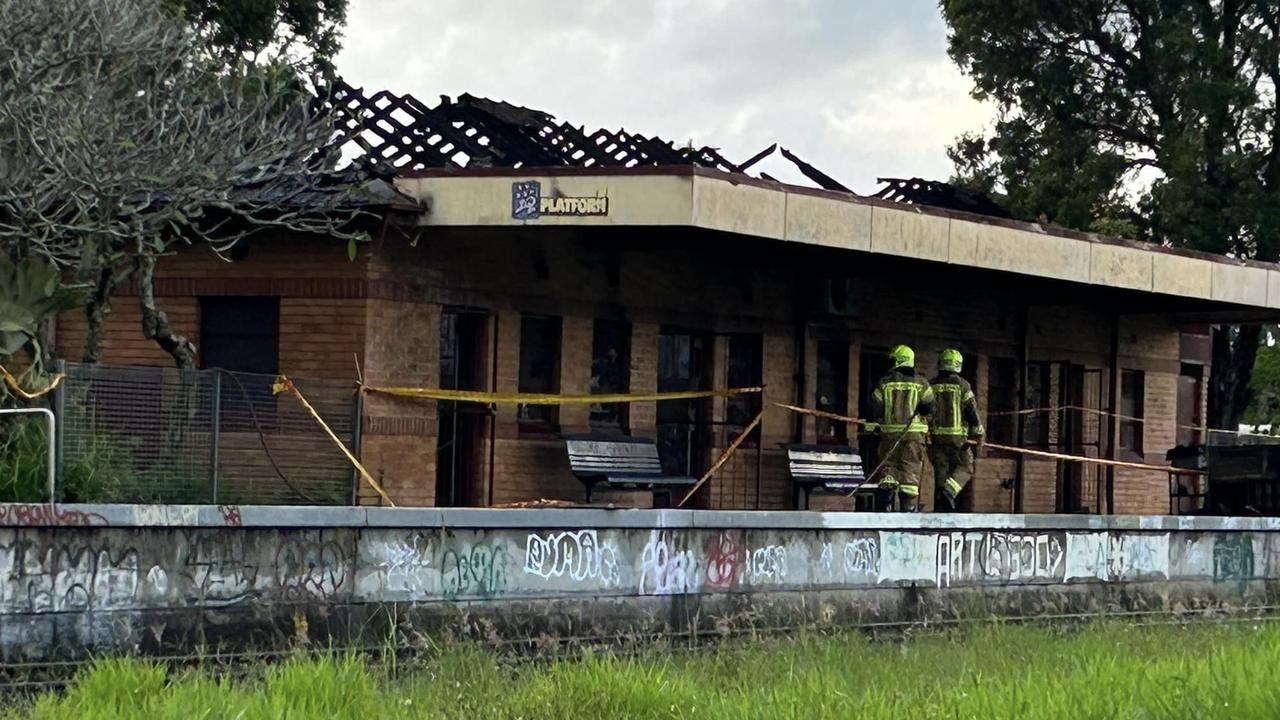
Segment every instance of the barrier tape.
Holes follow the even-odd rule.
[[[1080,411],[1104,417],[1114,416],[1121,420],[1139,422],[1145,422],[1145,418],[1130,416],[1090,407],[1074,405],[1065,405],[1037,408],[1029,408],[1020,410],[992,412],[988,413],[988,417],[999,417],[1058,412],[1058,411],[1071,410]]]
[[[776,402],[772,402],[771,404],[791,411],[841,422],[848,424],[860,425],[870,430],[878,429],[878,424],[870,421],[841,415],[825,411],[800,407],[784,403]]]
[[[990,448],[1053,459],[1076,461],[1102,465],[1161,471],[1166,472],[1173,470],[1186,473],[1205,474],[1205,471],[1166,466],[1096,458],[1015,447],[989,442],[984,442],[980,445]]]
[[[290,392],[295,396],[347,458],[367,484],[375,490],[390,507],[397,507],[394,502],[380,485],[371,475],[332,430],[319,414],[300,392],[288,377],[281,375],[275,378],[272,385],[273,394],[277,395],[286,392]]]
[[[64,379],[65,375],[61,373],[53,375],[51,381],[45,388],[35,391],[28,391],[23,389],[19,383],[17,378],[10,373],[4,366],[0,366],[0,373],[3,377],[5,385],[16,395],[21,398],[28,401],[35,400],[53,391],[60,383]]]
[[[581,394],[507,393],[427,388],[361,386],[367,392],[424,399],[447,400],[494,404],[553,405],[639,402],[722,397],[762,392],[764,387],[751,387],[720,390],[645,393]]]
[[[765,411],[761,410],[755,417],[723,452],[715,462],[701,477],[678,504],[677,507],[681,507],[720,469],[746,438],[761,422]]]
[[[1069,405],[994,412],[988,413],[988,417],[1000,417],[1026,415],[1038,413],[1052,413],[1060,411],[1081,411],[1103,417],[1115,416],[1118,420],[1145,423],[1146,418],[1134,417],[1086,406]],[[1211,433],[1226,434],[1244,437],[1275,438],[1280,436],[1236,430],[1209,428],[1196,425],[1177,424],[1176,428]]]
[[[984,441],[980,445],[985,447],[1039,457],[1129,468],[1153,470],[1164,472],[1175,470],[1183,471],[1182,468],[1114,460],[1022,448]],[[773,405],[804,414],[870,427],[876,424],[865,420],[843,416],[833,413],[774,402]],[[970,444],[979,445],[971,440]],[[1187,470],[1186,472],[1204,472]]]

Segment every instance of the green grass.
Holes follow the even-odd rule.
[[[1111,718],[1274,718],[1280,715],[1280,688],[1273,669],[1280,666],[1280,625],[1268,622],[1148,626],[1102,623],[1066,630],[1019,626],[986,626],[877,641],[855,633],[729,643],[709,652],[673,653],[651,648],[631,657],[587,653],[561,661],[513,664],[475,647],[448,648],[411,666],[369,665],[353,655],[304,656],[251,671],[248,677],[232,680],[199,670],[173,670],[141,660],[102,659],[81,673],[64,694],[50,694],[10,713],[11,718],[255,719],[260,718],[681,718]]]

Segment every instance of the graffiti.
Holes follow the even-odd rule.
[[[108,525],[106,518],[98,513],[60,508],[53,504],[0,504],[0,525],[17,526],[54,526],[65,527],[88,526],[103,526]]]
[[[1254,576],[1255,562],[1252,538],[1248,533],[1219,534],[1215,540],[1213,548],[1213,580],[1218,583],[1229,582],[1237,582],[1241,593],[1246,588],[1248,580]]]
[[[881,531],[879,535],[880,559],[880,573],[879,582],[896,584],[903,583],[936,582],[937,570],[937,537],[931,534]]]
[[[879,575],[880,559],[879,545],[876,538],[859,538],[846,543],[843,553],[843,569],[846,577],[861,578],[875,578]]]
[[[227,526],[236,527],[242,526],[241,508],[237,505],[219,505],[218,509],[222,517],[223,521]]]
[[[653,530],[642,552],[638,588],[639,594],[679,594],[696,592],[700,584],[697,559],[691,550],[677,550],[673,538],[668,534]]]
[[[1067,536],[1068,554],[1064,579],[1094,579],[1113,582],[1167,576],[1169,564],[1169,538],[1167,534],[1095,533],[1073,533]]]
[[[313,541],[306,539],[295,539],[283,544],[275,555],[275,580],[281,592],[286,598],[301,599],[317,598],[328,599],[344,586],[348,571],[348,560],[341,546],[334,542]]]
[[[758,548],[751,553],[749,563],[750,574],[752,582],[758,582],[765,579],[780,580],[785,576],[787,569],[787,556],[785,547],[777,545],[770,545]]]
[[[139,555],[135,548],[113,549],[104,545],[60,544],[41,549],[31,542],[19,540],[10,545],[0,547],[0,568],[7,568],[9,573],[0,589],[0,606],[11,612],[59,612],[114,609],[127,609],[134,606],[139,584]]]
[[[745,552],[743,547],[729,531],[707,539],[704,550],[706,558],[705,578],[710,587],[721,589],[728,588],[734,585],[738,578],[739,571],[745,559]]]
[[[215,607],[233,605],[257,596],[259,569],[257,564],[249,559],[242,539],[222,539],[206,533],[192,536],[184,558],[180,576],[185,585],[184,596],[200,605]]]
[[[415,598],[425,596],[429,587],[429,569],[431,565],[431,547],[429,539],[421,533],[415,533],[408,539],[384,543],[382,560],[376,566],[384,576],[386,589],[393,591],[404,592]]]
[[[524,572],[547,579],[554,577],[568,577],[575,581],[599,579],[605,587],[616,586],[620,581],[616,550],[612,542],[600,541],[595,530],[583,530],[574,532],[561,532],[544,535],[533,533],[529,534],[526,540]]]
[[[1012,582],[1044,581],[1063,580],[1065,551],[1062,539],[1057,534],[985,533],[958,533],[938,534],[936,559],[937,569],[935,581],[938,587],[948,587],[955,583],[984,583],[1003,584]]]
[[[831,542],[824,542],[819,560],[819,566],[828,578],[832,575],[833,550]]]
[[[474,596],[484,598],[491,598],[506,591],[508,558],[505,548],[501,545],[475,545],[469,551],[447,548],[442,556],[442,594],[447,599],[452,600],[460,596]]]

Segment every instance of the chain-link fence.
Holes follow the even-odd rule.
[[[52,401],[58,418],[58,495],[62,501],[107,502],[252,504],[349,504],[353,496],[353,467],[292,394],[273,395],[270,376],[216,370],[182,370],[160,367],[66,364],[64,380]],[[334,432],[354,449],[359,444],[359,398],[351,382],[294,379],[295,383]]]

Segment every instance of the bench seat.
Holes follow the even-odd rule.
[[[587,504],[591,503],[594,487],[599,486],[633,489],[647,489],[665,493],[669,503],[673,490],[694,485],[697,478],[667,475],[663,473],[656,443],[651,439],[626,436],[581,435],[565,437],[571,472],[584,485]]]
[[[811,492],[818,489],[826,492],[846,494],[873,493],[878,488],[874,482],[867,482],[861,456],[850,447],[809,444],[788,444],[783,446],[788,452],[789,467],[795,490],[796,508],[808,509]]]

